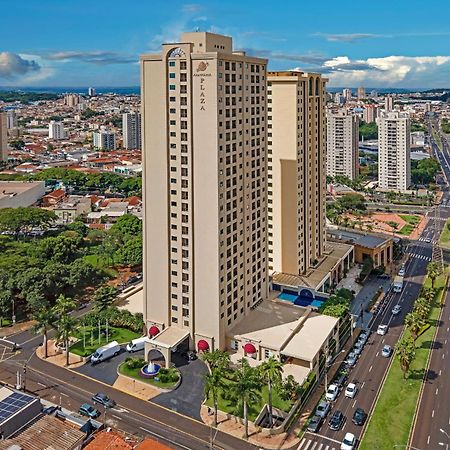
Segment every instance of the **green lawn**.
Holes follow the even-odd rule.
[[[155,381],[154,379],[144,378],[140,376],[140,368],[134,369],[129,369],[124,362],[119,367],[119,373],[130,377],[154,386],[164,389],[171,389],[175,386],[178,381],[174,382],[170,382],[164,383],[160,381]]]
[[[0,328],[2,327],[6,327],[11,325],[11,320],[8,318],[1,318],[1,324]]]
[[[409,224],[405,225],[397,232],[397,233],[401,235],[409,236],[413,231],[416,228],[412,225]]]
[[[84,260],[89,263],[94,267],[99,269],[103,269],[108,275],[112,277],[115,277],[119,274],[116,270],[111,267],[111,260],[105,257],[104,255],[91,254],[89,255],[84,256]]]
[[[405,221],[410,225],[415,226],[420,223],[421,219],[421,217],[416,215],[399,215],[399,217]]]
[[[102,327],[99,341],[99,332],[98,327],[83,326],[77,329],[77,332],[73,335],[80,340],[70,347],[70,351],[75,354],[84,357],[88,356],[95,352],[97,348],[107,343],[105,327],[103,325]],[[140,337],[142,333],[137,333],[124,328],[112,327],[108,327],[108,341],[110,342],[115,340],[120,344],[129,342],[133,339]],[[85,347],[83,347],[83,333],[85,336]],[[90,340],[92,335],[92,341]]]
[[[261,392],[261,400],[257,403],[249,405],[248,412],[248,416],[250,421],[254,421],[264,405],[264,404],[268,403],[268,389],[266,385],[264,385]],[[272,397],[273,401],[273,407],[280,409],[286,412],[289,412],[292,406],[292,402],[281,399],[276,390],[274,388]],[[218,409],[226,413],[230,413],[234,415],[238,415],[235,409],[233,404],[228,400],[224,399],[222,393],[219,394]],[[211,396],[206,400],[205,404],[213,408],[213,400]],[[227,385],[231,385],[232,381],[224,378],[224,383]]]
[[[397,358],[393,361],[366,432],[360,446],[361,450],[390,449],[397,444],[404,446],[407,444],[410,430],[413,420],[416,406],[433,337],[436,329],[435,322],[440,312],[439,302],[446,277],[442,276],[436,282],[438,292],[430,316],[431,327],[416,340],[416,357],[411,367],[409,376],[405,381]],[[431,281],[426,279],[424,284],[425,288],[431,285]],[[405,331],[405,336],[410,332]]]
[[[449,219],[444,226],[440,236],[440,246],[446,248],[450,249],[450,231],[449,227],[450,223],[450,219]]]

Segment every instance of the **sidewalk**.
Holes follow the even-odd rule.
[[[66,366],[66,356],[65,352],[61,353],[56,350],[55,341],[49,339],[48,344],[48,357],[46,360],[44,357],[44,346],[39,346],[36,351],[36,355],[41,359],[61,367],[70,368],[77,368],[85,364],[82,358],[76,355],[70,354],[69,357],[69,366]]]
[[[7,337],[27,330],[31,328],[35,323],[35,321],[27,321],[25,322],[21,322],[17,323],[14,325],[0,328],[0,338]]]

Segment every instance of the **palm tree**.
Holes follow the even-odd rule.
[[[213,426],[217,428],[218,420],[218,399],[220,391],[224,388],[224,384],[222,380],[222,374],[218,369],[214,369],[210,374],[205,374],[205,388],[204,386],[205,395],[207,398],[211,395],[213,400],[214,410],[214,417]]]
[[[237,362],[240,364],[240,368],[236,371],[235,378],[235,382],[230,385],[229,396],[240,410],[242,407],[244,422],[244,438],[248,440],[248,408],[249,404],[258,402],[261,398],[261,380],[257,369],[250,366],[246,359],[242,359]]]
[[[117,296],[117,289],[111,286],[103,286],[96,290],[94,297],[94,301],[98,310],[98,311],[102,311],[106,309],[112,305]]]
[[[66,366],[70,365],[69,364],[69,341],[72,334],[75,328],[76,324],[76,320],[72,316],[65,314],[60,317],[57,326],[57,341],[63,341],[64,343],[66,354]]]
[[[59,317],[65,316],[76,308],[76,304],[71,298],[65,297],[65,296],[61,294],[57,299],[54,307],[53,308],[55,314]]]
[[[273,386],[280,383],[282,379],[283,367],[282,363],[274,358],[270,357],[259,366],[259,371],[262,378],[267,384],[268,388],[268,395],[269,417],[269,427],[271,428],[273,425],[272,395]]]
[[[419,297],[416,301],[414,306],[414,310],[413,310],[418,316],[424,320],[428,317],[430,310],[430,303],[423,297]]]
[[[406,379],[406,376],[409,370],[410,366],[413,361],[415,357],[415,346],[414,341],[412,337],[407,337],[409,338],[404,338],[397,343],[396,348],[397,356],[399,360],[401,369],[403,372],[404,379]]]
[[[229,367],[230,357],[228,353],[217,349],[211,352],[205,352],[202,356],[203,360],[207,363],[212,373],[215,368],[222,372]]]
[[[410,312],[412,313],[408,313],[405,317],[405,324],[410,331],[414,339],[415,341],[420,331],[424,325],[424,321],[414,312]]]
[[[421,294],[423,299],[424,298],[427,302],[430,306],[433,301],[436,293],[435,289],[431,288],[423,288]]]
[[[41,309],[35,313],[33,317],[37,323],[34,325],[33,330],[35,333],[43,335],[44,357],[45,359],[48,358],[48,332],[51,327],[53,327],[56,318],[54,313],[51,308],[44,308],[46,309]]]
[[[434,290],[435,286],[435,281],[437,277],[441,274],[441,267],[435,262],[430,262],[427,267],[427,275],[431,280],[432,285],[431,286]]]

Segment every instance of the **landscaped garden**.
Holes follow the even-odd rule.
[[[442,230],[440,237],[440,246],[445,248],[450,249],[450,218],[446,223]]]
[[[146,378],[141,375],[141,370],[147,363],[144,359],[136,357],[128,357],[119,367],[119,373],[132,378],[162,389],[174,389],[180,378],[180,372],[175,368],[160,368],[157,374],[154,378]]]
[[[406,316],[405,322],[407,326],[401,339],[397,345],[393,361],[363,440],[360,446],[360,450],[371,450],[377,448],[392,448],[396,445],[406,446],[413,420],[430,350],[430,344],[433,340],[436,329],[436,322],[440,313],[442,295],[445,293],[446,273],[442,274],[435,279],[434,289],[432,289],[432,280],[438,273],[436,265],[432,267],[431,263],[420,295],[415,304],[414,311]]]

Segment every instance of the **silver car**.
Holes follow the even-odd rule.
[[[353,351],[349,353],[346,360],[344,361],[347,366],[351,367],[355,365],[358,358],[358,355],[354,352]]]

